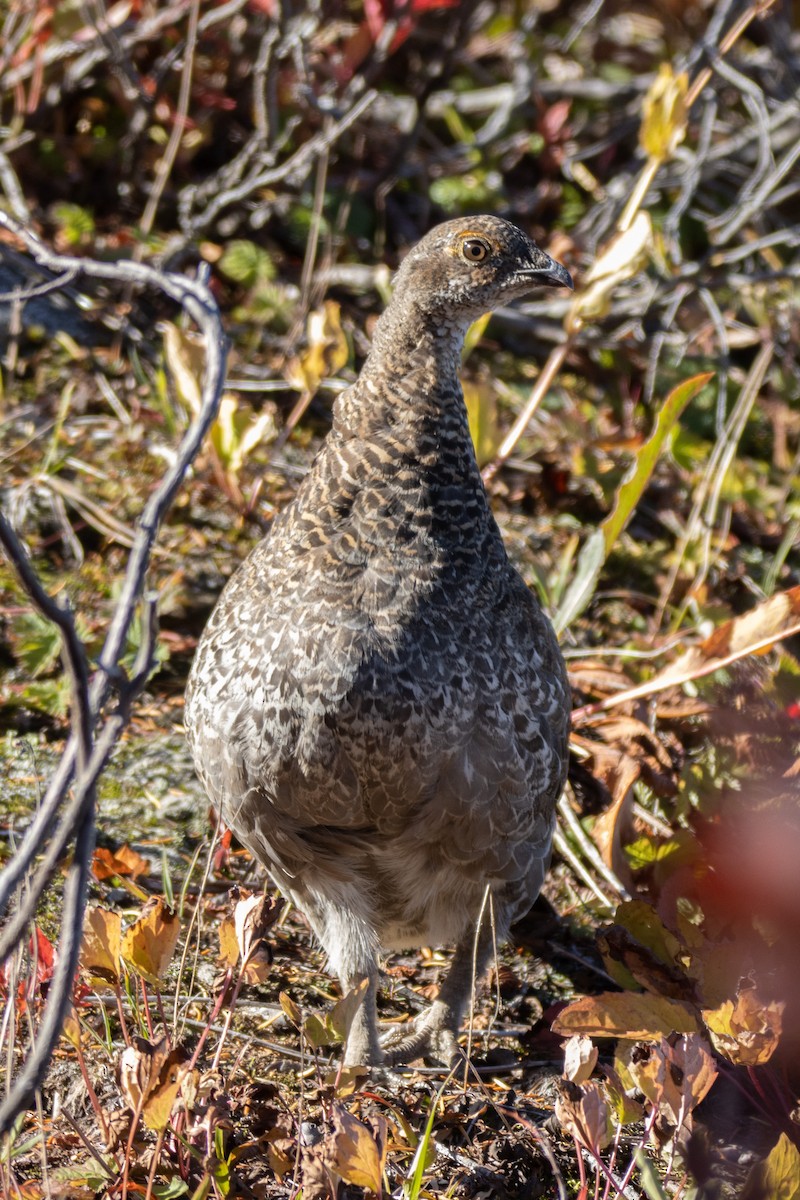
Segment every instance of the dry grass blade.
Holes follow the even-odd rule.
[[[573,711],[573,720],[578,721],[595,714],[707,676],[747,656],[762,654],[783,640],[795,636],[800,630],[800,586],[771,597],[742,616],[725,622],[699,644],[691,648],[647,682]]]

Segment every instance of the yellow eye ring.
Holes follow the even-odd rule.
[[[463,256],[468,262],[475,263],[479,263],[485,260],[489,253],[489,246],[482,240],[475,237],[466,238],[462,243],[461,250]]]

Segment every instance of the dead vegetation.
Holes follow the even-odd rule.
[[[10,559],[0,570],[1,699],[7,804],[2,824],[4,1127],[0,1179],[8,1196],[319,1196],[336,1194],[563,1196],[795,1197],[800,1177],[798,1110],[800,764],[800,376],[797,365],[800,40],[782,3],[532,4],[333,2],[293,10],[276,0],[125,2],[10,5],[0,32],[0,285],[3,542]],[[575,701],[572,767],[547,894],[477,989],[463,1072],[416,1067],[390,1079],[355,1079],[336,1066],[349,997],[336,997],[300,917],[261,895],[249,861],[202,810],[180,743],[181,694],[194,643],[221,584],[292,494],[327,426],[332,395],[355,375],[400,252],[439,218],[496,210],[528,228],[577,278],[574,299],[534,301],[473,328],[463,373],[475,443],[510,551],[555,618],[570,665]],[[440,951],[392,959],[385,1021],[406,1021],[435,993]],[[217,306],[230,344],[226,371]]]

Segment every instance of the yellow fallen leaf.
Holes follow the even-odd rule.
[[[176,946],[180,930],[180,922],[177,914],[173,913],[163,901],[158,899],[148,905],[139,919],[127,929],[122,939],[121,956],[134,971],[156,987],[162,983]]]
[[[778,1045],[782,1030],[782,1017],[785,1006],[783,1001],[763,1001],[754,986],[741,987],[735,1001],[728,999],[715,1009],[703,1010],[703,1017],[716,1049],[733,1063],[750,1067],[765,1064],[771,1057]]]
[[[317,390],[322,379],[336,374],[348,361],[349,351],[346,338],[341,324],[339,303],[327,299],[321,308],[309,313],[307,324],[307,349],[303,354],[291,361],[286,370],[287,380],[312,396]]]
[[[699,1031],[699,1019],[688,1006],[677,1000],[648,994],[622,992],[618,993],[603,993],[582,998],[569,1004],[559,1013],[552,1026],[554,1032],[568,1036],[574,1033],[584,1033],[591,1037],[612,1037],[635,1040],[659,1040],[673,1033],[690,1033]]]
[[[121,919],[119,914],[95,905],[87,909],[84,921],[80,958],[80,966],[92,979],[97,978],[107,983],[116,981],[120,978],[121,965],[120,961],[121,949]]]
[[[347,1182],[376,1194],[381,1192],[387,1145],[387,1123],[383,1117],[377,1118],[378,1131],[377,1138],[369,1128],[350,1114],[341,1104],[336,1104],[333,1113],[334,1133],[333,1166],[337,1173]]]
[[[753,1167],[746,1182],[743,1196],[748,1200],[764,1198],[771,1200],[800,1200],[800,1151],[784,1132],[766,1159]]]
[[[688,89],[688,75],[684,72],[675,74],[670,64],[663,64],[643,103],[643,115],[639,136],[640,146],[649,156],[661,160],[671,157],[685,136],[688,111],[686,103],[686,96]]]
[[[206,359],[204,340],[197,335],[185,332],[171,322],[163,322],[163,336],[165,359],[170,372],[178,399],[189,414],[196,415],[200,410],[202,395],[202,383],[205,371]]]

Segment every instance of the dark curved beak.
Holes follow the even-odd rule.
[[[571,276],[565,267],[541,251],[538,251],[536,262],[529,267],[521,268],[517,273],[520,282],[529,281],[531,285],[562,287],[574,290],[574,284]]]

